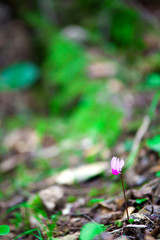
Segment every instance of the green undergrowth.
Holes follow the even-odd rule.
[[[23,227],[24,231],[24,232],[15,237],[14,240],[19,239],[19,237],[24,236],[29,234],[33,235],[39,239],[43,240],[45,239],[50,240],[54,239],[53,236],[58,233],[57,232],[57,222],[59,218],[60,215],[61,217],[61,212],[57,212],[53,215],[49,216],[44,207],[40,198],[38,194],[37,194],[33,196],[30,196],[30,200],[28,200],[28,201],[10,208],[7,210],[6,215],[10,214],[11,216],[10,222],[18,231],[18,229]],[[29,224],[31,218],[37,225],[37,229],[30,229],[30,222]]]

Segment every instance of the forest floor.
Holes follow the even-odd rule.
[[[159,146],[155,138],[148,140],[153,134],[157,122],[159,109],[157,108],[154,119],[147,130],[145,118],[141,118],[141,124],[138,129],[134,132],[124,128],[123,135],[118,142],[112,151],[106,150],[104,146],[99,144],[91,145],[88,138],[76,143],[70,142],[59,145],[55,143],[49,137],[45,136],[43,148],[38,151],[34,150],[37,143],[37,137],[33,129],[22,129],[14,130],[5,136],[4,140],[10,151],[5,157],[6,159],[1,162],[1,170],[4,176],[1,182],[1,198],[0,202],[1,216],[1,222],[10,226],[11,232],[3,238],[6,239],[59,239],[70,240],[79,239],[80,233],[85,232],[80,239],[85,239],[83,235],[86,235],[86,240],[93,239],[93,237],[85,234],[90,231],[91,226],[85,224],[92,223],[100,228],[100,232],[94,239],[144,239],[149,240],[158,239],[160,231],[160,170]],[[111,172],[110,162],[111,158],[114,154],[126,159],[133,150],[133,143],[138,144],[137,153],[134,157],[134,163],[128,168],[123,173],[126,190],[127,201],[130,223],[127,219],[121,183],[119,175],[113,176]],[[65,169],[61,168],[61,156],[63,159],[65,155],[70,157],[70,166]],[[81,158],[96,155],[97,161],[80,164]],[[48,164],[44,163],[43,156],[48,158],[53,169],[58,169],[57,172],[52,172],[48,174]],[[133,136],[132,146],[126,141],[127,148],[124,143],[124,138],[128,139]],[[74,155],[72,151],[73,145],[77,152],[81,152],[80,156]],[[141,135],[140,139],[137,138],[137,132]],[[26,167],[20,164],[23,162]],[[46,177],[46,170],[49,177]],[[36,160],[38,156],[41,160]],[[32,149],[31,153],[28,149]],[[86,230],[84,226],[88,227]]]
[[[8,93],[0,93],[0,122],[1,126],[0,137],[0,223],[10,227],[10,232],[1,238],[5,240],[35,240],[110,240],[114,239],[129,240],[154,240],[160,238],[160,130],[159,124],[160,118],[160,105],[159,98],[160,78],[159,55],[160,37],[152,31],[144,34],[145,49],[141,50],[115,49],[113,45],[103,41],[102,47],[98,47],[88,43],[75,43],[64,38],[53,28],[52,36],[50,32],[51,26],[46,27],[46,21],[41,21],[36,15],[31,15],[31,26],[42,41],[39,45],[45,47],[44,52],[49,52],[43,59],[42,79],[32,87],[26,90],[12,91]],[[113,156],[124,159],[125,164],[122,171],[126,193],[129,220],[128,222],[125,206],[120,175],[114,176],[111,169],[110,162]],[[46,106],[55,106],[60,109],[58,113]],[[25,45],[26,59],[31,58]],[[56,35],[52,43],[45,40]],[[53,75],[57,77],[57,82],[52,82]],[[54,65],[52,75],[48,76],[48,68],[51,72]],[[64,60],[61,54],[63,49],[64,53]],[[86,63],[87,67],[83,65],[86,58]],[[12,59],[18,61],[22,59]],[[53,102],[52,95],[55,97]]]

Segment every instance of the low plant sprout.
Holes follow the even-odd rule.
[[[111,160],[111,164],[112,174],[116,175],[120,174],[122,185],[124,197],[125,202],[125,206],[127,215],[128,223],[129,221],[129,216],[127,207],[127,203],[126,198],[124,186],[122,174],[121,172],[124,165],[124,160],[122,159],[123,160],[118,160],[120,159],[114,156]]]

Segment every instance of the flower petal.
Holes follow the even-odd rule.
[[[111,161],[110,165],[111,163],[112,173],[112,174],[117,175],[122,172],[121,171],[121,170],[124,165],[124,160],[123,159],[121,160],[118,158],[114,156],[115,157],[112,157]]]
[[[111,161],[111,168],[114,169],[115,169],[116,165],[117,158],[114,156]]]
[[[119,171],[121,171],[121,170],[124,165],[124,160],[122,159],[119,164]]]
[[[119,173],[121,173],[116,170],[112,169],[112,174],[117,175],[118,175]]]

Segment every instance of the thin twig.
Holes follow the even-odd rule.
[[[135,136],[133,144],[130,155],[129,154],[128,160],[126,166],[128,168],[132,166],[135,158],[137,154],[139,147],[141,141],[149,126],[151,120],[149,116],[147,114],[144,118],[142,123]]]
[[[121,229],[117,229],[111,232],[108,232],[112,234],[118,232],[119,232],[123,230],[123,228],[119,228]]]
[[[135,159],[138,152],[139,146],[143,137],[147,130],[153,117],[157,106],[160,98],[160,93],[158,92],[156,92],[153,98],[150,106],[148,112],[149,113],[145,116],[144,117],[143,121],[135,136],[132,148],[127,162],[126,167],[127,168],[131,167],[133,164]]]
[[[94,223],[99,226],[100,225],[96,222],[90,217],[86,214],[84,213],[71,213],[70,216],[82,216],[86,218],[88,220]]]

